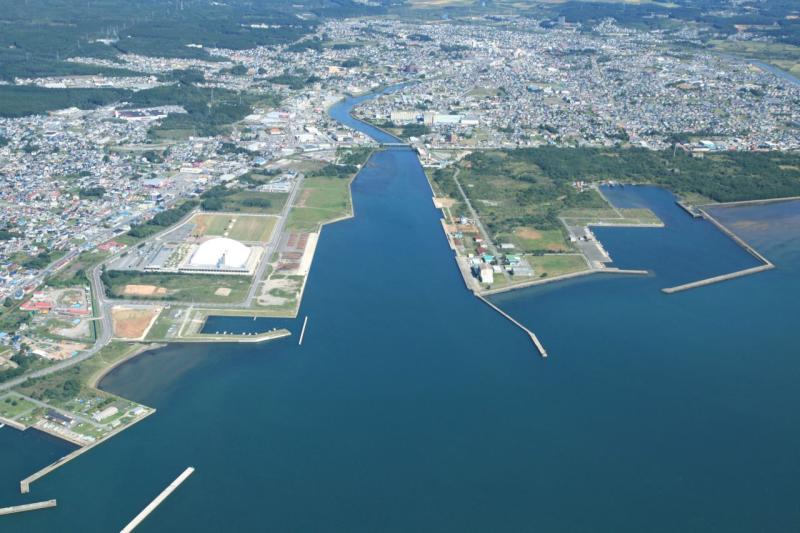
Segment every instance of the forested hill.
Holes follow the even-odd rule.
[[[0,79],[9,81],[19,77],[99,73],[107,69],[66,62],[66,58],[76,56],[112,58],[121,53],[174,57],[209,57],[203,48],[186,46],[190,44],[237,49],[293,42],[313,30],[321,18],[378,14],[386,10],[379,6],[368,6],[349,0],[304,0],[302,4],[288,0],[227,0],[223,2],[202,0],[0,0]]]

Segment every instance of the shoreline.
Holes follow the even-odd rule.
[[[155,350],[168,346],[164,343],[148,343],[148,344],[141,346],[119,360],[100,370],[89,379],[86,384],[89,387],[101,390],[100,384],[103,379],[114,370],[125,363],[149,351]]]

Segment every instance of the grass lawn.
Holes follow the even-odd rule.
[[[526,257],[534,269],[534,278],[551,277],[588,270],[587,264],[581,255],[544,255]],[[541,275],[546,273],[546,277]]]
[[[20,393],[46,402],[56,407],[73,410],[77,407],[73,404],[76,397],[84,395],[107,397],[113,397],[113,395],[96,390],[91,386],[96,376],[109,367],[141,348],[141,344],[122,342],[112,342],[88,360],[58,372],[39,378],[30,379],[15,389]],[[77,383],[75,387],[70,387],[69,382]],[[68,390],[73,392],[66,394]]]
[[[558,229],[540,230],[530,227],[517,227],[513,233],[503,233],[496,236],[497,243],[504,243],[508,242],[513,244],[517,247],[513,251],[518,253],[525,252],[532,252],[544,250],[555,252],[571,251],[572,247],[566,242],[562,230]]]
[[[163,340],[175,335],[188,308],[179,308],[173,307],[169,309],[164,308],[150,329],[146,338],[147,341]],[[174,316],[181,310],[183,311],[178,319]],[[169,328],[173,328],[171,332]]]
[[[155,128],[150,130],[150,136],[156,141],[172,140],[173,141],[181,141],[189,139],[189,138],[196,133],[190,129],[183,129],[163,130]]]
[[[235,213],[202,213],[194,216],[189,222],[196,224],[194,234],[200,236],[224,236],[227,230],[229,238],[246,242],[268,242],[277,221],[277,217],[269,216],[246,215]]]
[[[9,393],[6,397],[0,400],[0,416],[7,418],[13,418],[36,407],[36,405],[31,402],[20,397],[13,393]]]
[[[111,283],[110,290],[114,297],[119,297],[129,299],[139,299],[194,302],[205,302],[220,303],[239,302],[244,299],[248,291],[252,280],[251,276],[154,273],[130,272],[115,271],[113,276],[108,276]],[[166,289],[167,293],[135,296],[122,294],[126,285],[150,285]],[[225,296],[214,294],[220,288],[227,288],[231,291],[229,295]]]
[[[296,203],[290,212],[287,223],[288,229],[296,231],[316,231],[322,223],[345,216],[351,213],[350,180],[332,177],[308,177],[303,183],[303,188]]]
[[[747,58],[758,59],[787,71],[796,76],[800,75],[800,46],[788,44],[763,42],[757,41],[742,41],[712,40],[711,43],[715,49],[729,53],[739,55]]]
[[[279,214],[281,211],[288,197],[288,193],[275,193],[251,191],[242,191],[220,198],[222,204],[221,213],[226,211],[246,213],[263,214]],[[259,205],[253,206],[247,204],[247,200],[266,200],[271,204],[267,207]]]

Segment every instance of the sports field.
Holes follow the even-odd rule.
[[[275,215],[243,215],[239,213],[202,213],[194,216],[188,223],[195,225],[192,234],[199,237],[206,236],[223,236],[245,242],[268,242],[278,219]]]

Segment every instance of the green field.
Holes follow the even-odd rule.
[[[298,199],[290,212],[287,223],[287,228],[296,231],[316,231],[322,223],[342,217],[351,213],[350,183],[349,179],[330,177],[310,177],[305,179]]]
[[[566,242],[563,231],[559,229],[538,230],[530,227],[518,227],[511,233],[502,233],[497,235],[496,239],[498,243],[513,243],[516,247],[515,252],[521,253],[543,251],[558,252],[571,251],[572,247]]]
[[[194,216],[189,222],[196,225],[193,233],[198,236],[223,236],[227,232],[228,237],[237,240],[247,242],[268,242],[271,236],[277,221],[277,217],[269,216],[243,215],[236,213],[202,213]]]
[[[9,393],[4,398],[0,399],[0,416],[7,418],[13,418],[36,407],[36,405],[29,401],[24,399],[13,393]]]
[[[273,193],[244,190],[219,198],[220,202],[220,208],[213,211],[263,214],[279,214],[283,208],[289,195],[285,193]],[[270,205],[262,205],[267,202]]]
[[[738,40],[734,41],[724,40],[712,40],[711,43],[716,50],[741,56],[750,59],[757,59],[773,65],[796,76],[800,76],[800,46],[788,44]]]
[[[170,301],[222,303],[234,303],[242,301],[248,292],[252,280],[251,276],[224,275],[182,274],[117,271],[110,271],[105,273],[103,278],[107,288],[113,297],[118,298]],[[166,293],[146,296],[134,296],[124,293],[125,285],[149,285],[166,289]],[[220,288],[230,289],[231,293],[227,296],[214,294]]]
[[[639,225],[646,224],[659,225],[663,223],[654,212],[646,208],[624,208],[614,209],[609,207],[601,209],[577,209],[567,210],[563,212],[563,218],[572,224],[588,225],[592,224],[601,225]]]
[[[539,278],[554,277],[577,272],[588,270],[586,262],[582,256],[577,255],[554,255],[532,256],[527,258],[534,270],[534,279]]]

